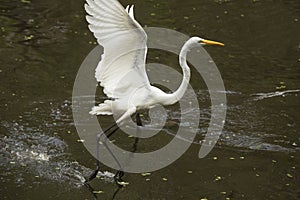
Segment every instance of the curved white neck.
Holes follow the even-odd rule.
[[[170,94],[168,101],[171,103],[169,104],[173,104],[177,102],[182,98],[186,91],[189,83],[191,74],[190,73],[190,69],[187,63],[187,54],[190,49],[194,46],[192,40],[190,39],[184,44],[181,50],[179,57],[179,62],[183,72],[183,79],[179,87],[174,93]]]

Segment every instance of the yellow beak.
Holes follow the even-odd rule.
[[[201,42],[206,44],[209,45],[213,45],[224,46],[226,45],[220,42],[213,41],[209,40],[203,40]]]

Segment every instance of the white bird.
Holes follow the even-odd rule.
[[[95,178],[99,170],[100,163],[98,158],[99,146],[99,142],[103,134],[112,129],[110,134],[106,137],[108,138],[119,128],[111,129],[122,122],[140,109],[148,109],[157,105],[170,105],[174,104],[182,98],[188,86],[190,78],[190,70],[186,59],[188,51],[193,47],[201,45],[208,44],[224,46],[222,43],[203,39],[199,37],[192,37],[183,46],[179,56],[179,62],[183,72],[183,79],[178,89],[173,94],[167,94],[160,89],[151,85],[147,76],[145,66],[147,50],[147,35],[139,23],[135,20],[134,15],[133,6],[129,6],[125,9],[117,0],[86,0],[85,9],[88,14],[86,18],[89,24],[89,28],[96,38],[99,44],[104,47],[104,53],[96,69],[95,77],[102,87],[104,87],[104,93],[112,100],[107,100],[97,106],[94,106],[90,112],[93,115],[109,115],[116,114],[120,116],[112,126],[97,136],[97,163],[96,170],[87,178],[85,184],[89,182]],[[122,183],[122,179],[123,174],[122,167],[116,158],[112,155],[120,169],[114,177],[117,184]],[[140,117],[137,114],[137,126],[141,125]]]
[[[182,98],[188,86],[190,78],[190,69],[187,63],[186,59],[188,51],[192,48],[199,45],[208,44],[224,46],[222,43],[203,39],[199,37],[192,37],[183,46],[179,56],[179,62],[183,72],[183,79],[181,84],[177,90],[171,94],[167,94],[160,89],[151,85],[148,79],[145,68],[147,49],[147,35],[139,23],[135,20],[134,15],[133,6],[129,6],[125,9],[117,0],[86,0],[85,9],[88,14],[86,18],[89,24],[89,28],[96,38],[99,44],[104,47],[104,53],[96,69],[95,77],[102,87],[104,87],[104,93],[112,100],[106,100],[97,106],[93,107],[90,114],[95,115],[111,115],[119,112],[120,117],[116,121],[117,124],[128,118],[138,110],[143,109],[148,109],[156,105],[172,105]]]

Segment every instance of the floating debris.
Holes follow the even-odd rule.
[[[276,89],[277,90],[287,89],[286,88],[286,86],[282,85],[281,86],[277,86]]]
[[[150,176],[152,174],[150,173],[142,173],[141,175],[145,177],[146,176]]]
[[[81,139],[76,141],[79,143],[84,143],[86,141]]]
[[[32,2],[28,0],[19,0],[23,3],[27,3],[30,4]]]
[[[221,176],[217,176],[215,179],[215,181],[218,181],[222,179],[222,177]]]
[[[218,160],[218,157],[213,157],[213,160]]]
[[[27,40],[25,41],[30,40],[34,38],[34,35],[30,35],[28,36],[24,36],[24,40]]]
[[[294,177],[292,175],[288,173],[289,174],[286,174],[287,177],[292,178]]]
[[[235,160],[235,158],[234,157],[230,157],[229,160]]]
[[[148,178],[144,180],[149,181],[151,180]]]
[[[105,192],[100,190],[98,191],[93,191],[94,194],[101,194]]]
[[[240,159],[243,160],[246,158],[242,156],[241,155]]]
[[[162,178],[163,181],[168,181],[168,179],[166,178]]]
[[[118,184],[124,186],[129,185],[129,182],[125,182],[123,181],[121,182],[117,181]]]
[[[192,174],[194,172],[192,171],[187,171],[188,174]]]

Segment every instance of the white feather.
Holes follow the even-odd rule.
[[[128,14],[129,12],[130,5],[127,5],[125,9]]]
[[[126,8],[126,10],[129,15],[132,19],[136,19],[134,17],[134,5],[130,5],[132,6],[128,5]]]
[[[94,34],[99,44],[104,47],[104,52],[96,69],[95,77],[104,88],[104,93],[114,100],[108,100],[92,108],[90,114],[101,115],[109,115],[118,113],[122,116],[115,122],[118,123],[129,117],[139,109],[152,107],[157,104],[166,105],[170,105],[176,103],[185,93],[190,77],[190,73],[189,68],[186,62],[186,55],[190,48],[198,44],[202,38],[192,38],[185,43],[180,53],[180,63],[183,70],[183,80],[179,88],[172,94],[167,94],[158,88],[151,86],[146,73],[145,66],[147,48],[146,44],[147,40],[147,36],[145,32],[138,22],[134,19],[134,6],[127,6],[125,10],[122,5],[116,0],[86,0],[85,10],[89,14],[86,18],[89,24],[89,28]]]
[[[117,0],[112,0],[108,1],[102,0],[87,0],[88,4],[84,5],[87,12],[90,16],[86,17],[90,25],[89,28],[94,34],[98,41],[104,48],[104,54],[101,61],[96,68],[96,78],[104,88],[105,93],[112,98],[119,98],[123,96],[142,85],[150,86],[145,70],[145,56],[147,49],[146,45],[147,37],[143,29],[133,18],[133,8],[129,6],[126,7],[127,13]],[[121,79],[129,73],[133,76],[132,82],[124,83],[118,83],[123,81]],[[135,87],[121,87],[125,85],[123,84],[132,86],[135,85]]]

